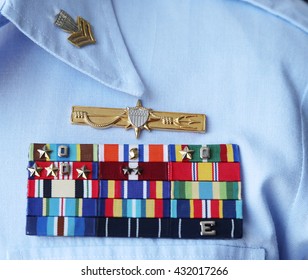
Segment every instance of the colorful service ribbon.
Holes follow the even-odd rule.
[[[26,231],[27,235],[50,236],[78,236],[123,237],[174,238],[197,238],[201,239],[216,238],[242,238],[242,190],[241,181],[239,148],[236,144],[207,145],[173,144],[169,145],[155,144],[144,145],[118,144],[46,144],[31,144],[29,152],[27,195],[27,224]]]
[[[28,216],[66,216],[70,217],[74,216],[83,217],[81,216],[92,217],[116,217],[139,218],[238,218],[242,218],[242,200],[186,200],[150,199],[107,199],[77,198],[28,198]]]
[[[123,180],[124,181],[107,180],[28,180],[28,198],[35,198],[39,197],[44,198],[111,198],[134,199],[221,199],[241,199],[241,182],[209,182],[201,181],[197,182],[185,181],[133,181]]]
[[[53,217],[31,216],[27,216],[27,234],[41,236],[83,236],[106,237],[133,237],[156,238],[185,238],[198,239],[206,236],[200,236],[200,222],[215,224],[213,227],[216,235],[212,234],[210,237],[214,239],[221,238],[242,238],[242,219],[195,219],[143,218],[104,218],[82,217]]]

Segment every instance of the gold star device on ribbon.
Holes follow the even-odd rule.
[[[78,47],[82,47],[91,44],[95,44],[96,42],[92,31],[91,26],[86,20],[81,17],[77,17],[77,22],[75,22],[73,18],[68,14],[65,11],[61,10],[59,14],[56,16],[55,25],[57,26],[66,32],[71,33],[71,34],[68,38],[69,41],[74,45]]]
[[[37,150],[38,151],[40,155],[40,159],[42,158],[49,159],[49,153],[53,151],[49,149],[48,148],[45,144],[42,148]]]
[[[150,130],[154,129],[165,130],[172,130],[190,132],[199,132],[204,133],[206,129],[206,116],[203,114],[169,112],[154,111],[154,110],[143,107],[140,100],[138,100],[136,107],[127,107],[126,109],[110,108],[87,107],[75,106],[72,107],[71,121],[73,124],[88,125],[94,128],[102,129],[114,126],[119,127],[123,127],[127,129],[133,128],[135,132],[136,138],[138,138],[142,129]]]
[[[76,170],[78,174],[78,178],[82,178],[81,177],[84,179],[87,179],[87,175],[92,172],[86,168],[88,167],[86,167],[85,165],[80,168],[77,168]]]
[[[40,172],[41,172],[43,168],[40,167],[39,168],[35,162],[32,166],[27,168],[30,173],[30,176],[36,175],[34,176],[40,177]]]
[[[190,159],[190,160],[192,159],[192,155],[194,152],[195,151],[188,148],[190,147],[186,146],[185,145],[184,149],[179,151],[180,155],[181,153],[182,159]]]

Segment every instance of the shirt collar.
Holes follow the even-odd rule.
[[[39,0],[0,0],[1,13],[17,26],[22,32],[36,43],[56,57],[78,70],[107,86],[118,91],[124,92],[134,96],[141,96],[145,89],[137,70],[131,59],[118,25],[111,0],[106,0],[102,1],[92,0],[83,1],[69,0],[64,1],[58,0],[47,0],[43,1]],[[308,5],[300,0],[287,1],[275,0],[237,0],[253,5],[285,20],[308,33]],[[70,44],[67,40],[68,34],[57,28],[54,24],[55,15],[59,13],[62,8],[75,19],[80,16],[89,21],[93,29],[97,44],[79,49]]]
[[[144,86],[130,57],[116,19],[111,0],[98,1],[94,0],[81,1],[71,0],[62,1],[58,0],[40,1],[42,0],[6,0],[2,8],[1,13],[17,26],[22,32],[36,43],[56,57],[78,70],[107,86],[118,91],[124,92],[134,96],[141,96],[144,91]],[[61,9],[65,11],[76,20],[79,15],[91,24],[96,41],[96,44],[78,48],[74,46],[67,41],[69,34],[54,26],[55,17]]]

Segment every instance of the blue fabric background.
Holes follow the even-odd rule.
[[[0,259],[280,259],[308,259],[308,158],[307,153],[308,137],[308,99],[307,95],[308,69],[308,7],[301,1],[258,0],[252,1],[227,0],[181,1],[112,1],[9,0],[0,2],[1,14],[11,22],[0,28],[0,160]],[[244,210],[244,238],[239,240],[180,240],[30,237],[25,235],[27,164],[28,147],[31,142],[54,143],[188,143],[196,144],[239,143],[242,166]],[[139,140],[134,139],[134,132],[116,128],[96,130],[86,126],[70,125],[70,109],[74,105],[124,108],[135,105],[141,95],[144,106],[155,110],[203,113],[208,115],[208,130],[206,134],[154,131],[143,131]],[[66,33],[54,26],[54,18],[61,8],[74,18],[81,16],[90,21],[98,44],[79,49],[68,43]],[[0,26],[6,21],[0,16]]]

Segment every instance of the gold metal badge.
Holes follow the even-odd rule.
[[[39,151],[40,157],[39,155],[40,159],[44,157],[46,158],[44,159],[50,159],[49,153],[50,153],[53,151],[51,150],[46,146],[48,145],[44,145],[41,149],[37,149],[38,153]]]
[[[182,159],[190,159],[190,160],[192,159],[192,155],[194,152],[194,150],[190,150],[188,146],[185,146],[184,149],[179,151],[180,155],[181,153]]]
[[[90,169],[89,171],[85,165],[80,168],[76,168],[76,170],[78,174],[78,178],[83,177],[81,178],[87,179],[88,174],[90,174],[91,173]]]
[[[31,178],[33,176],[41,177],[40,176],[40,172],[41,172],[43,168],[40,167],[39,168],[35,162],[32,166],[27,168],[30,173]]]
[[[136,107],[127,107],[126,109],[110,108],[87,107],[75,106],[72,107],[71,121],[73,124],[88,125],[94,128],[102,129],[114,126],[119,127],[123,127],[127,129],[133,128],[135,132],[136,138],[138,138],[142,129],[150,130],[154,129],[165,130],[171,130],[191,132],[199,132],[204,133],[206,129],[206,116],[202,114],[179,113],[175,112],[164,112],[156,111],[143,107],[140,100],[138,100]]]
[[[96,43],[91,27],[91,25],[86,20],[81,17],[77,17],[77,22],[75,22],[73,18],[68,14],[65,11],[61,10],[59,14],[56,16],[55,25],[57,26],[66,32],[71,33],[71,34],[68,38],[69,41],[74,45],[78,47],[82,47],[87,45]]]
[[[46,167],[45,168],[47,172],[47,176],[52,176],[50,175],[54,176],[57,176],[58,172],[59,169],[54,165],[54,164],[53,162],[50,166]]]
[[[139,155],[138,150],[138,148],[132,148],[131,150],[130,148],[129,155],[129,156],[131,160],[135,160],[138,159],[138,153]]]

